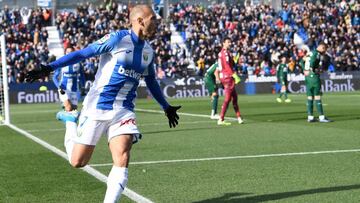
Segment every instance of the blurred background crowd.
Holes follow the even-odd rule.
[[[50,58],[47,44],[48,34],[44,26],[50,25],[51,21],[50,17],[51,15],[51,11],[46,9],[38,9],[30,11],[25,9],[10,9],[6,6],[0,11],[0,24],[1,32],[5,33],[6,43],[6,53],[7,57],[6,59],[8,67],[9,78],[10,82],[22,83],[24,79],[24,74],[28,71],[38,67],[40,63],[49,62]]]
[[[238,64],[239,72],[243,74],[268,75],[275,75],[275,65],[278,60],[278,56],[283,54],[287,56],[291,70],[300,71],[297,63],[304,53],[295,45],[294,38],[295,34],[304,40],[311,50],[315,49],[318,44],[322,41],[328,44],[328,60],[327,67],[332,71],[350,71],[359,70],[360,48],[360,20],[359,15],[360,11],[359,4],[355,2],[343,2],[327,1],[323,4],[316,4],[305,1],[304,4],[290,4],[284,3],[282,9],[277,13],[270,6],[262,5],[244,7],[236,6],[214,5],[207,8],[200,6],[178,4],[173,6],[172,20],[178,31],[183,32],[186,43],[201,74],[206,68],[214,63],[221,48],[221,41],[226,35],[233,40],[233,55],[239,57]]]
[[[174,4],[169,7],[170,18],[166,21],[159,18],[159,28],[156,36],[151,42],[156,54],[155,65],[159,79],[171,77],[182,77],[190,75],[203,75],[207,68],[214,63],[221,48],[221,41],[226,36],[231,38],[233,43],[232,50],[233,55],[237,60],[237,69],[239,74],[247,75],[270,76],[276,73],[275,67],[281,54],[287,56],[290,69],[297,73],[302,72],[297,62],[305,54],[299,48],[294,40],[294,36],[304,41],[312,51],[322,41],[328,44],[327,61],[324,65],[327,71],[359,71],[360,49],[360,20],[359,16],[360,10],[359,4],[355,1],[340,1],[330,0],[318,5],[304,0],[304,4],[283,4],[281,10],[276,12],[271,6],[265,5],[242,6],[238,5],[213,4],[209,6],[182,4]],[[24,76],[28,71],[38,67],[42,63],[48,63],[56,58],[49,54],[49,49],[47,45],[48,33],[45,28],[51,24],[52,10],[39,8],[31,11],[24,9],[10,9],[4,6],[0,13],[0,27],[6,36],[6,51],[10,82],[23,83]],[[74,10],[61,10],[56,13],[55,22],[64,48],[73,47],[77,50],[81,49],[110,32],[122,29],[129,29],[129,23],[127,19],[129,6],[106,0],[104,4],[97,5],[87,4],[80,5]],[[93,80],[99,60],[95,57],[82,62],[87,80]],[[177,44],[171,43],[172,34],[171,23],[175,26],[176,31],[181,34],[187,49],[182,48]],[[193,63],[194,69],[189,68]]]

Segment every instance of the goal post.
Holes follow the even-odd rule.
[[[10,123],[10,116],[9,101],[9,97],[8,76],[7,70],[6,55],[6,48],[5,35],[0,33],[0,38],[1,58],[0,81],[0,125],[4,124],[9,125]]]

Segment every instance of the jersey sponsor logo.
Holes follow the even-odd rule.
[[[77,75],[77,73],[63,73],[63,77],[76,77]]]
[[[140,80],[141,76],[141,74],[136,72],[137,71],[130,69],[126,69],[122,67],[124,66],[120,66],[118,72],[120,74],[130,77],[135,79]]]
[[[121,126],[119,127],[126,125],[136,125],[136,120],[133,118],[129,118],[131,119],[128,119],[120,121],[119,125]]]
[[[110,34],[106,34],[106,35],[101,38],[101,39],[97,41],[99,43],[97,44],[102,44],[106,42],[106,41],[110,39]]]

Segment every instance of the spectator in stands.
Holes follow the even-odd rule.
[[[230,37],[236,46],[234,52],[243,55],[240,66],[240,73],[273,75],[274,71],[270,71],[277,65],[276,57],[282,54],[292,58],[297,59],[298,48],[294,46],[294,36],[295,32],[312,50],[322,41],[328,42],[329,48],[328,54],[334,61],[332,65],[339,71],[347,71],[359,69],[359,18],[360,5],[356,1],[352,1],[351,4],[344,0],[340,2],[332,1],[325,2],[321,5],[316,5],[309,1],[305,1],[303,5],[293,3],[293,4],[284,3],[281,11],[277,13],[270,6],[262,4],[261,5],[249,6],[245,9],[233,5],[227,6],[225,4],[217,5],[212,5],[206,8],[199,6],[179,4],[174,5],[171,9],[171,18],[178,31],[185,31],[186,35],[186,44],[191,52],[192,60],[197,63],[203,54],[210,59],[205,61],[205,68],[214,62],[212,60],[213,53],[217,53],[220,46],[220,39],[225,36]],[[266,70],[262,68],[261,64],[269,64]],[[298,67],[295,63],[294,68]]]
[[[16,82],[20,83],[24,81],[24,76],[28,71],[38,67],[40,63],[49,61],[49,51],[47,45],[48,34],[46,30],[43,26],[46,25],[47,20],[43,18],[43,12],[51,12],[48,10],[44,10],[40,8],[35,10],[23,9],[22,10],[16,9],[9,9],[6,5],[2,11],[2,15],[0,19],[0,24],[1,30],[5,31],[6,42],[6,51],[8,68],[9,70],[10,82]],[[48,80],[48,78],[43,78],[44,82]],[[27,18],[25,20],[21,17]]]

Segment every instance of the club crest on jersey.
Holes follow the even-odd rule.
[[[110,34],[106,34],[106,35],[101,38],[101,39],[97,41],[99,43],[97,44],[102,44],[106,42],[106,41],[110,39]]]
[[[149,57],[147,54],[144,54],[143,57],[144,61],[147,61]]]

